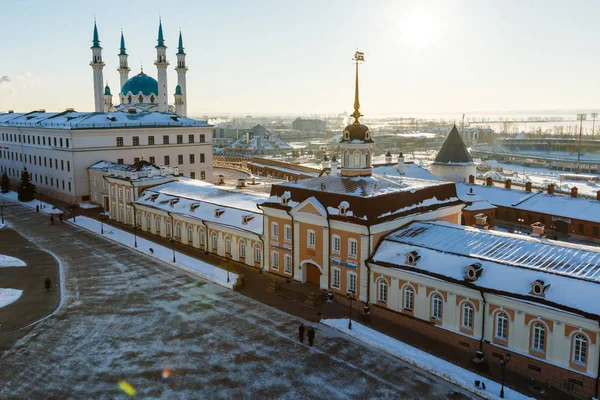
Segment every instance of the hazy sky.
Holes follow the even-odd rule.
[[[597,108],[600,102],[599,1],[466,1],[391,1],[317,0],[289,1],[280,0],[228,1],[108,1],[24,0],[2,2],[0,31],[0,110],[28,111],[33,109],[62,110],[69,106],[85,112],[93,109],[92,69],[89,65],[94,13],[97,19],[105,66],[104,73],[117,103],[119,29],[124,30],[132,77],[144,64],[144,71],[156,78],[154,62],[159,12],[162,16],[169,66],[169,100],[171,104],[176,83],[175,58],[178,30],[181,25],[188,66],[188,113],[287,113],[302,114],[352,112],[354,68],[350,59],[358,46],[368,61],[361,67],[361,111],[366,115],[549,109]]]

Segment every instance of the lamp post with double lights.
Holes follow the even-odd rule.
[[[137,212],[135,207],[135,203],[132,201],[127,203],[127,204],[133,208],[133,223],[134,243],[134,248],[137,248],[137,230],[138,226],[137,221]]]
[[[349,302],[349,320],[348,329],[351,330],[352,328],[352,301],[355,300],[356,300],[355,293],[354,291],[348,291],[348,294],[347,292],[346,297]]]
[[[579,114],[577,114],[577,118],[580,122],[579,142],[578,149],[578,156],[576,173],[580,173],[580,162],[581,150],[582,130],[582,125],[583,121],[587,119],[587,114],[583,113]]]
[[[500,364],[502,368],[502,376],[501,385],[500,398],[504,398],[504,390],[505,372],[506,364],[509,362],[511,357],[509,353],[506,353],[500,360]]]

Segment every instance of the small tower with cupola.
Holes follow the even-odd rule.
[[[113,106],[112,95],[110,88],[108,85],[108,81],[104,89],[104,112],[108,112],[112,111]]]
[[[180,85],[177,85],[175,91],[175,96],[174,94],[175,102],[175,113],[180,116],[186,116],[182,113],[184,113],[184,97],[182,93]]]
[[[119,67],[117,70],[120,76],[120,88],[122,88],[125,83],[129,78],[129,73],[131,69],[128,66],[128,54],[126,53],[125,42],[123,32],[121,29],[121,36],[119,57]]]
[[[186,77],[186,73],[188,69],[185,60],[186,53],[184,51],[181,29],[179,33],[177,59],[177,67],[174,69],[177,71],[179,94],[181,97],[180,101],[182,102],[181,106],[181,114],[178,110],[176,113],[182,116],[187,116],[187,94]],[[177,89],[176,91],[175,104],[177,110]]]
[[[102,59],[102,48],[100,44],[96,21],[94,18],[93,43],[91,48],[92,52],[92,60],[89,65],[93,68],[94,92],[94,100],[95,112],[103,112],[104,107],[103,90],[102,82],[104,84],[103,75],[103,69],[105,65]]]
[[[341,175],[349,177],[356,176],[370,176],[372,173],[373,141],[368,127],[360,123],[359,118],[363,115],[360,113],[358,68],[359,62],[364,61],[364,53],[356,51],[354,58],[356,67],[355,76],[355,90],[354,111],[352,115],[354,122],[347,126],[344,130],[340,141],[341,155]]]
[[[154,63],[157,68],[158,86],[158,111],[163,112],[168,112],[168,99],[167,76],[167,69],[169,65],[166,56],[167,47],[165,47],[162,26],[162,21],[159,19],[158,41],[157,46],[155,46],[157,53],[157,57],[155,63]]]

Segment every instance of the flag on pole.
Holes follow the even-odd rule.
[[[362,52],[356,51],[354,56],[354,60],[359,61],[365,61],[364,58],[364,53]]]

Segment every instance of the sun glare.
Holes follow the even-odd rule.
[[[437,26],[434,15],[430,9],[420,7],[408,10],[405,11],[403,16],[401,19],[401,28],[403,40],[409,46],[420,48],[428,46],[436,40],[436,36],[438,32]]]

